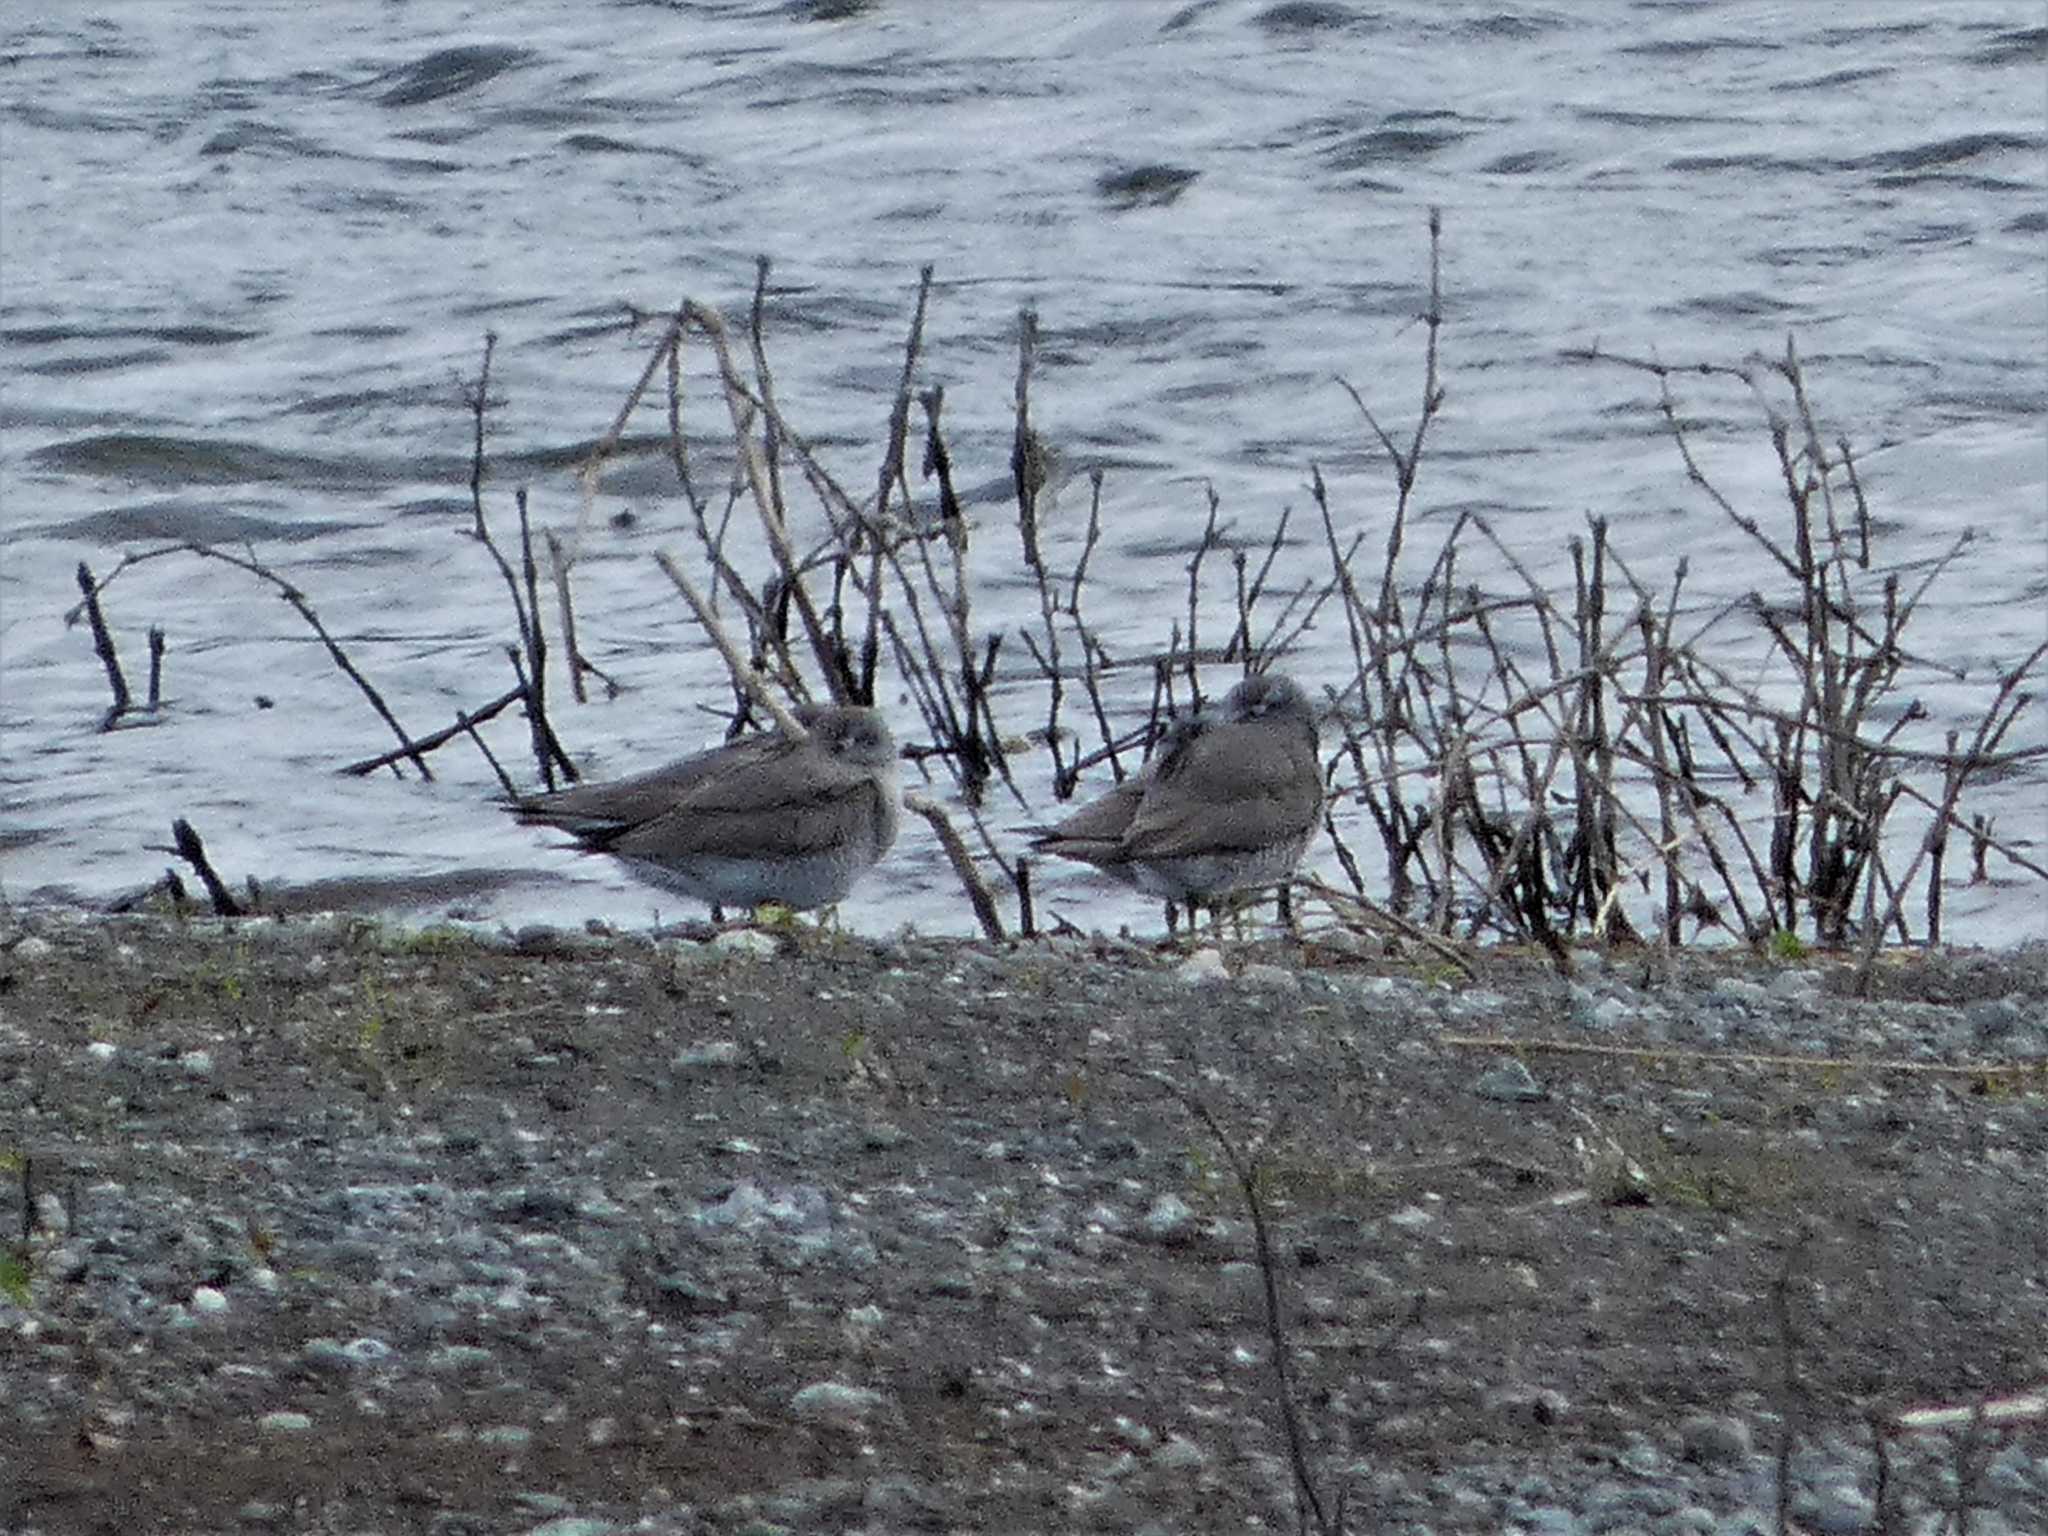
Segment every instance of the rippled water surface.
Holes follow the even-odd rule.
[[[1928,691],[1930,746],[1983,705],[1982,677],[2017,660],[2047,627],[2048,9],[2034,2],[1502,5],[1034,0],[274,7],[156,1],[0,23],[0,345],[4,345],[0,703],[6,893],[113,894],[159,874],[169,818],[191,817],[224,868],[284,879],[436,877],[505,918],[644,917],[651,895],[503,820],[475,752],[444,751],[434,784],[333,774],[387,741],[291,607],[229,568],[171,557],[125,571],[106,598],[116,640],[139,681],[149,625],[165,630],[167,711],[156,726],[98,733],[107,688],[85,629],[64,626],[80,559],[105,575],[123,555],[187,537],[251,550],[299,588],[416,733],[505,688],[506,602],[468,528],[466,379],[495,332],[489,504],[506,529],[515,485],[576,547],[584,645],[631,692],[560,715],[570,746],[603,773],[639,768],[715,738],[723,674],[649,556],[691,539],[649,407],[580,519],[575,466],[622,404],[657,334],[630,318],[692,296],[744,317],[758,253],[773,258],[766,322],[781,403],[848,486],[873,485],[921,264],[937,269],[919,384],[942,384],[960,484],[974,488],[979,626],[1014,629],[1037,614],[1005,512],[1017,311],[1035,305],[1045,334],[1033,410],[1069,478],[1047,519],[1047,556],[1066,567],[1082,542],[1089,466],[1107,470],[1092,614],[1113,650],[1163,648],[1212,485],[1233,538],[1262,542],[1288,505],[1303,519],[1282,567],[1315,568],[1306,483],[1318,464],[1346,529],[1385,521],[1393,482],[1338,375],[1400,433],[1419,403],[1430,205],[1443,208],[1443,410],[1416,488],[1419,539],[1476,510],[1544,582],[1569,585],[1565,541],[1600,514],[1639,575],[1663,583],[1682,554],[1702,606],[1763,580],[1753,546],[1686,479],[1644,374],[1565,361],[1585,345],[1681,363],[1780,352],[1794,332],[1825,427],[1856,446],[1888,565],[1912,570],[1977,529],[1913,633],[1973,680]],[[1738,385],[1678,381],[1705,467],[1747,511],[1784,518],[1759,409]],[[853,916],[862,926],[966,927],[952,880],[915,826]],[[1950,913],[1990,939],[2041,931],[2038,883],[1956,891]],[[2035,771],[1986,791],[2003,833],[2040,851],[2048,797]],[[1052,899],[1084,922],[1142,917],[1148,904],[1060,876]],[[1348,674],[1342,637],[1318,630],[1293,665],[1313,683]],[[1020,682],[1002,696],[1020,731],[1037,722],[1042,692]],[[695,427],[716,447],[716,403],[698,388]],[[2045,739],[2036,714],[2009,747]]]

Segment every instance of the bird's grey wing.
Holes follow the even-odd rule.
[[[571,833],[595,847],[603,847],[635,828],[659,818],[708,782],[735,773],[743,774],[754,764],[788,746],[779,737],[757,734],[638,774],[613,780],[575,785],[558,791],[513,799],[509,806],[522,822],[550,825]]]
[[[1033,846],[1040,851],[1102,865],[1120,862],[1126,857],[1125,839],[1142,803],[1155,786],[1173,776],[1207,723],[1200,716],[1191,716],[1169,721],[1142,770],[1118,783],[1033,839]]]
[[[1151,785],[1123,837],[1126,857],[1147,860],[1253,851],[1311,832],[1321,814],[1322,778],[1312,739],[1251,724],[1214,726],[1187,743],[1168,773]]]
[[[744,765],[743,771],[705,776],[694,782],[658,816],[634,828],[610,844],[613,852],[648,858],[711,855],[729,857],[792,857],[845,846],[850,841],[884,842],[883,832],[893,832],[890,777],[840,760],[811,742],[779,741],[776,750]]]
[[[1033,847],[1039,851],[1096,863],[1113,862],[1121,858],[1122,839],[1146,792],[1146,780],[1132,775],[1033,838]]]

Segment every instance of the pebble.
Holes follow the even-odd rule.
[[[747,928],[724,929],[714,937],[709,947],[719,953],[746,959],[759,959],[772,958],[780,952],[780,943],[773,937],[757,929]]]
[[[851,1427],[884,1410],[891,1400],[881,1391],[827,1381],[812,1384],[797,1391],[792,1397],[790,1406],[793,1417],[803,1422]]]
[[[1245,967],[1237,979],[1240,985],[1249,988],[1285,993],[1299,993],[1302,984],[1298,972],[1290,968],[1267,963],[1256,963]]]
[[[308,1414],[296,1411],[282,1410],[265,1414],[258,1422],[259,1429],[266,1434],[282,1435],[306,1433],[311,1430],[313,1421]]]
[[[1184,984],[1196,986],[1224,982],[1230,978],[1220,951],[1213,948],[1204,948],[1193,953],[1175,969],[1174,976]]]
[[[1525,1102],[1542,1100],[1548,1097],[1548,1093],[1519,1059],[1504,1058],[1471,1081],[1469,1091],[1482,1098],[1505,1102]]]
[[[1745,977],[1735,976],[1724,976],[1716,979],[1709,992],[1709,1000],[1726,1005],[1765,1007],[1770,999],[1767,989],[1760,983]]]
[[[700,1041],[679,1052],[673,1059],[671,1065],[678,1070],[688,1070],[700,1068],[730,1068],[738,1065],[741,1060],[741,1048],[736,1041],[729,1040]]]
[[[1195,1212],[1179,1195],[1169,1193],[1158,1196],[1141,1221],[1141,1230],[1149,1240],[1171,1246],[1183,1245],[1191,1240],[1196,1228]]]
[[[1691,1415],[1680,1421],[1679,1432],[1682,1452],[1686,1459],[1705,1466],[1718,1467],[1741,1461],[1752,1452],[1752,1434],[1746,1422],[1731,1415],[1701,1413]]]

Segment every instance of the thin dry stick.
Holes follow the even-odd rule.
[[[909,791],[904,794],[904,805],[925,819],[937,836],[970,901],[985,937],[992,943],[1004,943],[1007,937],[995,902],[974,864],[972,854],[951,824],[943,807],[920,791]]]
[[[1957,801],[1968,776],[1998,744],[2006,730],[2030,701],[2027,695],[2012,698],[2021,683],[2048,655],[2048,642],[2036,647],[2021,664],[2009,670],[2001,679],[1993,701],[1979,721],[1968,752],[1957,758],[1951,750],[1947,759],[1955,765],[1949,774],[1935,825],[1937,832],[1953,819]],[[1856,974],[1857,995],[1866,993],[1882,934],[1896,917],[1921,864],[1937,844],[1933,831],[1922,843],[1891,898],[1884,921],[1871,926],[1866,935]]]
[[[778,729],[791,739],[801,739],[808,734],[793,714],[768,685],[766,679],[743,657],[702,595],[665,550],[654,555],[657,564],[684,598],[707,636],[719,651],[733,680],[776,721]]]
[[[243,909],[230,893],[208,858],[200,837],[185,818],[177,818],[172,823],[173,846],[171,850],[192,867],[206,888],[216,914],[230,917],[243,915]]]
[[[1038,319],[1035,311],[1027,307],[1018,314],[1018,363],[1014,393],[1015,416],[1012,452],[1012,473],[1020,514],[1020,535],[1025,563],[1034,571],[1041,568],[1037,523],[1037,500],[1043,477],[1042,453],[1030,421],[1030,388],[1038,337]]]
[[[1478,971],[1474,958],[1465,947],[1383,907],[1362,895],[1343,891],[1319,880],[1305,878],[1296,882],[1304,892],[1325,902],[1345,927],[1353,927],[1352,916],[1379,922],[1429,949],[1454,968],[1469,981],[1477,979]]]
[[[1453,1048],[1561,1055],[1571,1055],[1685,1065],[1759,1067],[1833,1072],[1864,1071],[1940,1076],[1978,1077],[2009,1081],[2048,1076],[2048,1061],[1982,1060],[1958,1063],[1932,1063],[1891,1058],[1817,1057],[1782,1054],[1703,1051],[1698,1049],[1618,1046],[1540,1037],[1439,1035],[1439,1043]]]
[[[166,635],[161,627],[153,625],[148,632],[149,662],[149,678],[146,709],[153,714],[161,707],[162,664],[166,648]]]
[[[845,697],[845,680],[807,587],[802,579],[799,562],[790,541],[783,512],[771,486],[760,445],[755,441],[751,420],[754,399],[734,365],[724,319],[716,310],[691,301],[684,306],[688,318],[710,341],[718,364],[734,432],[740,470],[785,586],[797,609],[820,672],[837,699]]]
[[[526,690],[520,685],[508,690],[476,711],[465,714],[460,712],[455,724],[417,739],[405,746],[348,764],[338,771],[345,776],[363,776],[394,764],[398,759],[411,756],[415,751],[423,754],[434,751],[454,738],[493,718],[507,707],[524,699]]]
[[[578,704],[588,703],[584,681],[585,666],[578,646],[569,578],[569,566],[560,539],[551,528],[543,531],[552,578],[556,592],[573,697]]]
[[[1292,1471],[1294,1491],[1304,1530],[1312,1517],[1317,1530],[1335,1536],[1342,1530],[1325,1516],[1322,1500],[1308,1463],[1306,1439],[1295,1400],[1291,1350],[1278,1297],[1278,1265],[1258,1184],[1258,1172],[1201,1099],[1161,1072],[1126,1069],[1130,1075],[1156,1084],[1181,1103],[1214,1136],[1234,1174],[1252,1220],[1256,1256],[1260,1272],[1275,1388]]]
[[[77,567],[77,581],[84,598],[82,606],[88,618],[96,652],[106,671],[114,701],[103,718],[100,729],[108,731],[130,709],[130,693],[118,659],[118,655],[102,613],[96,584],[89,566],[82,560]]]

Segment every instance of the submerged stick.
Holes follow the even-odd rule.
[[[192,867],[206,888],[216,914],[230,917],[243,915],[244,909],[235,900],[208,859],[201,839],[189,822],[182,817],[172,823],[173,851]]]
[[[153,625],[148,632],[150,666],[147,703],[146,708],[152,713],[158,712],[161,704],[162,663],[166,648],[166,638],[162,627]]]
[[[102,731],[110,730],[130,707],[130,692],[120,665],[117,652],[102,613],[98,598],[98,588],[88,565],[82,560],[77,567],[77,581],[84,598],[83,606],[88,618],[96,651],[107,673],[114,701],[99,726]]]

